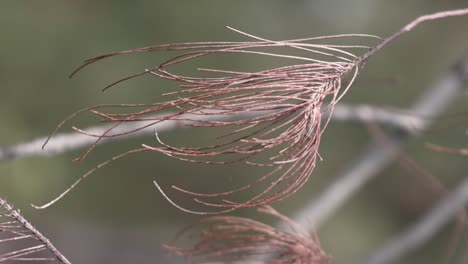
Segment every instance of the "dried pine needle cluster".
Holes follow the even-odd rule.
[[[264,263],[277,264],[281,263],[308,264],[322,264],[331,263],[331,259],[321,248],[318,239],[309,235],[306,231],[288,218],[268,206],[257,210],[266,214],[272,215],[288,225],[289,231],[284,231],[248,218],[229,216],[214,216],[206,218],[183,231],[179,236],[189,237],[198,241],[191,247],[180,247],[169,245],[163,246],[169,251],[185,257],[188,263],[243,263],[247,264]]]
[[[280,41],[275,41],[257,37],[232,29],[252,39],[246,42],[209,42],[160,45],[102,55],[87,61],[78,70],[87,65],[109,57],[124,54],[159,51],[178,51],[182,53],[156,67],[122,79],[109,85],[106,89],[120,82],[143,75],[150,75],[178,83],[178,90],[165,95],[167,100],[159,103],[131,105],[100,105],[77,112],[69,118],[88,110],[114,125],[103,134],[94,134],[75,128],[78,132],[97,137],[97,141],[80,159],[85,158],[101,139],[127,135],[167,121],[177,121],[186,126],[207,128],[222,127],[230,131],[215,138],[209,146],[187,147],[172,145],[159,138],[156,130],[156,142],[143,144],[142,148],[128,152],[155,151],[184,161],[211,164],[225,164],[238,163],[271,168],[263,176],[244,175],[253,179],[248,184],[215,193],[200,193],[173,186],[177,192],[192,196],[195,202],[216,210],[188,210],[172,201],[155,181],[156,186],[169,201],[184,211],[202,214],[228,212],[240,208],[264,205],[283,199],[297,190],[305,183],[315,167],[321,135],[328,122],[323,116],[325,112],[331,114],[333,107],[351,85],[358,73],[361,59],[350,51],[371,49],[366,45],[343,45],[313,44],[333,40],[378,38],[370,35],[340,35]],[[197,68],[198,72],[214,75],[205,78],[182,75],[171,71],[171,66],[195,62],[196,58],[219,54],[243,54],[272,57],[285,61],[289,65],[253,72],[244,72],[216,69]],[[260,185],[260,191],[241,201],[234,200],[234,195]],[[123,123],[144,121],[142,125],[129,131],[115,132]],[[124,109],[126,113],[111,113],[115,107]],[[113,158],[121,158],[124,154]]]

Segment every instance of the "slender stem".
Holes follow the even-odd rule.
[[[358,59],[358,64],[364,63],[367,59],[385,46],[392,41],[403,34],[410,31],[423,22],[435,20],[448,17],[468,15],[468,8],[464,8],[466,9],[449,10],[421,16],[411,22],[399,30],[383,40],[382,42],[370,50]]]

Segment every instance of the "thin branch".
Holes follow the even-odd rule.
[[[48,141],[49,137],[47,136],[36,138],[31,141],[0,148],[0,160],[14,159],[32,156],[48,156],[60,154],[65,152],[88,147],[96,142],[96,138],[79,132],[72,132],[68,133],[59,133],[54,136],[53,140],[48,142],[47,147],[43,148],[44,142]],[[175,120],[166,120],[148,127],[148,125],[154,123],[153,121],[138,121],[125,123],[120,126],[113,129],[113,134],[125,134],[120,137],[109,137],[101,140],[99,143],[108,143],[114,141],[129,139],[142,136],[150,135],[154,135],[155,131],[164,132],[186,127],[192,123],[191,121]],[[113,125],[107,125],[94,126],[83,129],[90,134],[101,134],[106,132]],[[240,117],[212,114],[214,115],[203,116],[204,120],[209,121],[217,121],[232,120]],[[125,131],[132,131],[142,126],[147,128],[126,135]],[[189,114],[181,116],[181,119],[188,119],[194,115]],[[157,115],[149,118],[158,118],[164,115]],[[251,116],[253,113],[245,113],[245,116]]]
[[[72,264],[51,242],[20,214],[19,210],[14,209],[6,200],[0,197],[0,223],[0,244],[5,245],[9,242],[13,242],[28,239],[26,240],[37,241],[31,246],[24,246],[19,245],[20,249],[14,249],[10,252],[6,253],[2,251],[0,254],[0,262],[13,261],[45,261],[56,260],[65,264]],[[34,254],[42,251],[47,251],[53,254],[54,258],[34,257]]]
[[[318,196],[313,198],[312,202],[302,209],[292,218],[301,225],[317,228],[327,220],[340,207],[347,201],[369,181],[388,165],[392,163],[398,154],[400,145],[407,139],[417,134],[429,126],[432,120],[442,113],[444,109],[460,95],[465,85],[465,81],[458,68],[454,69],[435,82],[431,88],[424,94],[418,100],[407,112],[412,113],[416,116],[423,116],[427,118],[417,121],[418,130],[406,130],[402,127],[396,129],[384,140],[376,142],[367,147],[367,150],[347,167],[343,171],[337,178],[334,183]]]
[[[419,25],[424,22],[430,21],[456,16],[463,16],[468,14],[468,8],[460,9],[443,11],[421,16],[417,18],[408,24],[403,27],[398,31],[386,38],[378,45],[361,57],[361,61],[364,62],[378,51],[395,39],[403,34],[408,32],[412,30]]]
[[[376,264],[394,263],[398,259],[405,254],[417,248],[422,245],[431,238],[459,212],[468,202],[468,176],[460,185],[442,199],[426,214],[417,222],[380,247],[363,263]]]
[[[56,155],[88,147],[96,142],[96,138],[77,132],[72,132],[68,133],[59,133],[54,136],[53,140],[48,142],[47,147],[43,149],[42,147],[48,138],[47,136],[37,138],[30,141],[7,146],[0,148],[0,161],[4,160],[25,158],[32,156],[49,156]],[[331,119],[338,122],[377,123],[381,125],[393,127],[405,130],[412,130],[416,131],[420,129],[422,117],[399,111],[387,110],[378,106],[364,105],[355,105],[337,104]],[[150,135],[154,136],[155,130],[159,133],[166,132],[182,128],[187,128],[190,122],[181,120],[166,120],[147,128],[146,126],[152,121],[138,121],[125,123],[113,130],[114,134],[120,134],[141,127],[146,127],[145,129],[119,137],[109,137],[102,140],[99,144],[112,142]],[[244,113],[237,116],[215,115],[197,116],[197,118],[206,121],[224,121],[247,118],[257,116],[261,113]],[[112,125],[107,125],[94,126],[83,129],[91,134],[101,134],[108,130]],[[180,119],[191,120],[194,118],[192,114],[186,114]],[[149,119],[161,117],[160,116],[148,117]],[[328,118],[327,114],[324,118]]]

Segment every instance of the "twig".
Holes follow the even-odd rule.
[[[410,31],[423,22],[436,20],[449,17],[458,16],[463,16],[468,14],[468,8],[460,9],[444,11],[439,12],[431,14],[421,16],[417,18],[399,30],[383,40],[380,44],[375,47],[361,57],[360,61],[364,62],[378,51],[398,37],[405,33]]]
[[[363,263],[376,264],[393,263],[400,257],[406,253],[420,246],[432,237],[446,224],[453,218],[460,208],[463,208],[468,201],[468,177],[454,190],[441,200],[425,215],[420,220],[380,247]]]
[[[418,100],[407,112],[412,113],[416,116],[423,116],[428,118],[418,120],[418,130],[406,130],[401,127],[396,129],[384,140],[371,144],[364,153],[342,172],[337,178],[335,182],[317,197],[313,198],[314,203],[310,203],[297,214],[293,219],[300,224],[317,228],[323,223],[356,192],[367,182],[393,161],[397,156],[400,145],[406,139],[417,134],[429,126],[432,119],[441,113],[451,102],[457,98],[464,86],[464,79],[458,68],[455,68],[440,79],[424,94]]]
[[[0,218],[5,217],[11,219],[9,222],[0,222],[0,234],[4,232],[14,235],[12,237],[8,237],[5,239],[0,239],[0,243],[5,242],[24,239],[33,239],[39,241],[39,245],[28,247],[4,254],[0,254],[0,262],[6,261],[25,260],[41,261],[42,260],[50,260],[50,258],[44,258],[24,257],[26,256],[43,250],[47,250],[53,254],[58,261],[65,264],[72,264],[48,239],[41,233],[15,209],[4,199],[0,196],[0,206],[7,212],[3,213],[0,213]]]
[[[44,149],[42,147],[49,137],[41,137],[28,142],[21,143],[5,147],[0,149],[0,160],[20,158],[31,156],[47,156],[54,155],[81,148],[88,147],[96,142],[96,137],[77,132],[61,133],[54,135],[54,139],[50,141]],[[164,132],[186,127],[189,122],[185,122],[180,120],[166,120],[152,126],[120,137],[111,137],[102,139],[100,143],[107,143],[118,140],[127,139],[148,135],[154,135],[155,131],[160,132]],[[117,127],[112,130],[113,134],[117,134],[132,130],[153,123],[153,121],[137,121],[125,123]],[[95,126],[83,129],[92,134],[101,134],[107,131],[113,125],[102,125],[100,126]],[[240,117],[227,116],[225,115],[208,115],[203,117],[206,120],[220,120],[235,119]],[[191,115],[185,115],[180,118],[188,117]],[[250,112],[245,115],[252,115]]]
[[[55,135],[52,141],[48,142],[46,148],[42,149],[43,144],[47,139],[47,137],[40,137],[30,141],[0,148],[0,161],[4,160],[29,157],[30,156],[51,156],[82,148],[88,147],[96,142],[96,138],[76,132],[69,133],[60,133]],[[421,117],[397,111],[388,110],[378,107],[367,105],[357,105],[355,106],[340,104],[335,107],[332,120],[343,122],[355,122],[359,123],[370,122],[377,123],[388,126],[400,128],[406,130],[419,130]],[[164,132],[187,127],[185,121],[167,120],[142,130],[119,137],[111,137],[104,139],[99,143],[108,143],[114,141],[127,139],[149,135],[154,135],[154,131]],[[136,128],[145,126],[146,123],[150,124],[153,121],[136,121],[134,122],[128,122],[121,125],[112,131],[116,134],[133,130]],[[245,118],[247,115],[252,116],[260,113],[245,113],[244,116],[240,115],[236,117],[223,115],[215,115],[197,116],[198,119],[202,119],[206,121],[224,121],[230,119]],[[83,129],[92,134],[101,134],[108,130],[111,125],[102,125]],[[190,115],[185,115],[186,119],[191,120]]]

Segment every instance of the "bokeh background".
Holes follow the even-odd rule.
[[[229,26],[272,39],[285,39],[344,33],[365,33],[387,36],[420,14],[467,6],[467,1],[418,0],[410,1],[357,0],[343,1],[334,0],[182,1],[109,1],[65,1],[53,0],[31,1],[3,1],[0,5],[0,146],[6,146],[48,135],[63,118],[82,107],[106,103],[145,103],[161,100],[160,94],[175,88],[152,78],[143,78],[125,83],[104,93],[99,90],[118,77],[156,65],[166,58],[167,54],[136,55],[113,58],[91,66],[72,79],[68,78],[69,73],[85,59],[103,53],[170,42],[239,40],[243,38],[224,27]],[[45,202],[61,191],[91,167],[115,154],[141,144],[154,142],[154,137],[149,136],[102,146],[87,159],[79,163],[69,162],[84,150],[79,150],[60,155],[0,161],[0,194],[15,205],[75,263],[183,263],[183,259],[171,255],[161,250],[161,244],[170,240],[177,230],[200,218],[182,212],[169,205],[154,187],[151,180],[156,179],[163,185],[175,184],[202,191],[211,188],[208,183],[220,188],[239,177],[247,177],[251,170],[185,164],[159,154],[137,155],[115,163],[97,172],[63,200],[47,210],[34,210],[28,204]],[[468,52],[468,18],[453,18],[426,24],[399,39],[373,57],[344,101],[348,103],[401,107],[408,106],[433,81]],[[367,185],[318,231],[324,249],[339,263],[355,263],[391,236],[419,218],[438,198],[422,180],[395,163]],[[319,163],[308,184],[292,197],[274,206],[284,214],[291,215],[312,199],[372,140],[365,127],[354,124],[332,123],[322,140],[321,151],[324,161]],[[431,172],[450,189],[465,175],[468,169],[466,158],[431,152],[423,146],[428,141],[453,146],[464,146],[466,139],[463,126],[425,135],[408,143],[403,150],[422,167]],[[452,227],[447,227],[436,239],[404,259],[400,263],[437,263],[447,251]],[[164,136],[170,142],[208,142],[210,135],[189,130],[167,132]],[[255,59],[235,58],[228,61],[212,61],[225,66],[240,69],[260,63]],[[466,110],[466,97],[462,96],[452,105],[447,114]],[[95,120],[84,117],[78,120],[82,126],[95,124]],[[250,209],[236,213],[263,219]]]

